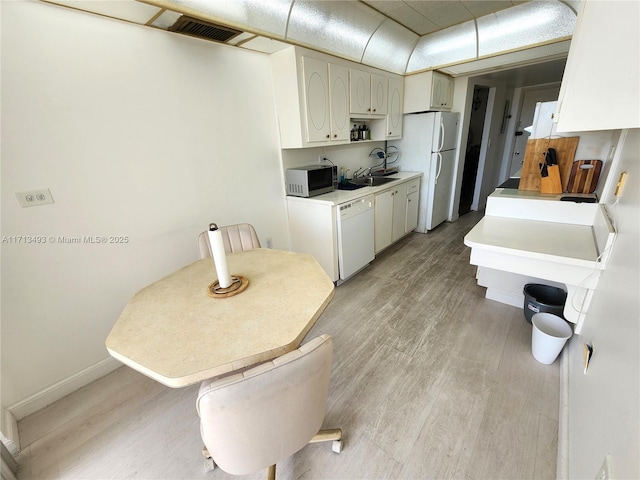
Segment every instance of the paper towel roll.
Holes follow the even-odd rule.
[[[229,273],[223,241],[221,233],[216,224],[212,223],[209,227],[208,235],[219,284],[221,288],[228,288],[232,283],[231,277]]]

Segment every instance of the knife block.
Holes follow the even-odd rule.
[[[562,190],[560,193],[566,189],[580,136],[578,137],[563,137],[551,139],[546,138],[536,139],[530,139],[527,141],[519,185],[519,190],[536,191],[541,191],[541,179],[539,163],[544,162],[545,154],[548,148],[553,148],[556,150]]]
[[[559,165],[547,165],[548,177],[541,177],[540,182],[540,192],[546,194],[559,194],[563,193],[563,189],[560,174]]]

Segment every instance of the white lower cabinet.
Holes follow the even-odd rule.
[[[346,201],[351,201],[361,197],[354,195],[347,198],[336,192],[308,199],[298,197],[287,197],[288,220],[292,251],[311,254],[315,257],[332,281],[336,282],[340,280],[337,224],[338,206]],[[374,247],[376,254],[389,246],[416,228],[418,219],[418,207],[420,178],[413,178],[408,180],[404,178],[373,190],[369,188],[360,190],[363,196],[374,194]],[[317,201],[323,198],[327,200]]]
[[[336,207],[330,204],[319,204],[295,197],[287,197],[289,226],[292,251],[313,255],[332,281],[336,282],[339,278],[336,213]]]
[[[419,201],[420,179],[416,179],[407,183],[406,190],[406,210],[405,233],[412,231],[417,228],[419,211]]]
[[[417,227],[418,215],[418,200],[420,179],[415,179],[408,182],[394,184],[393,188],[381,192],[375,196],[375,250],[376,254],[389,246]]]
[[[388,190],[375,195],[374,230],[374,242],[376,254],[385,248],[389,246],[392,242],[393,217],[394,209],[394,199],[393,190]]]

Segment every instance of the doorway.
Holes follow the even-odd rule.
[[[474,88],[473,99],[468,134],[462,179],[458,214],[461,216],[470,212],[473,202],[475,190],[483,136],[487,108],[490,88],[485,86],[476,85]]]
[[[560,86],[558,85],[527,89],[523,93],[520,111],[515,128],[515,139],[509,169],[509,177],[518,176],[523,164],[527,142],[530,137],[530,132],[523,129],[532,125],[534,117],[537,102],[555,101],[558,99]]]

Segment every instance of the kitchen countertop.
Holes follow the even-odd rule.
[[[595,243],[591,226],[504,217],[485,216],[468,234],[465,238],[465,244],[473,248],[479,247],[497,252],[508,253],[567,264],[581,265],[587,268],[603,268],[598,262],[598,250]]]
[[[287,201],[293,201],[308,202],[333,206],[354,200],[361,197],[382,192],[392,188],[399,182],[390,182],[380,186],[371,187],[369,186],[353,190],[335,190],[332,192],[317,196],[308,198],[304,197],[287,196]],[[383,178],[389,178],[406,181],[421,177],[424,173],[418,172],[402,171],[392,175]]]
[[[563,284],[568,292],[563,312],[564,318],[575,325],[575,333],[580,332],[601,273],[605,267],[616,234],[604,206],[598,203],[577,203],[557,200],[556,196],[522,195],[516,190],[498,189],[488,199],[484,218],[465,236],[464,243],[471,248],[470,263],[478,266],[478,284],[487,288],[485,297],[515,306],[522,306],[524,298],[522,293],[524,284],[548,281]]]

